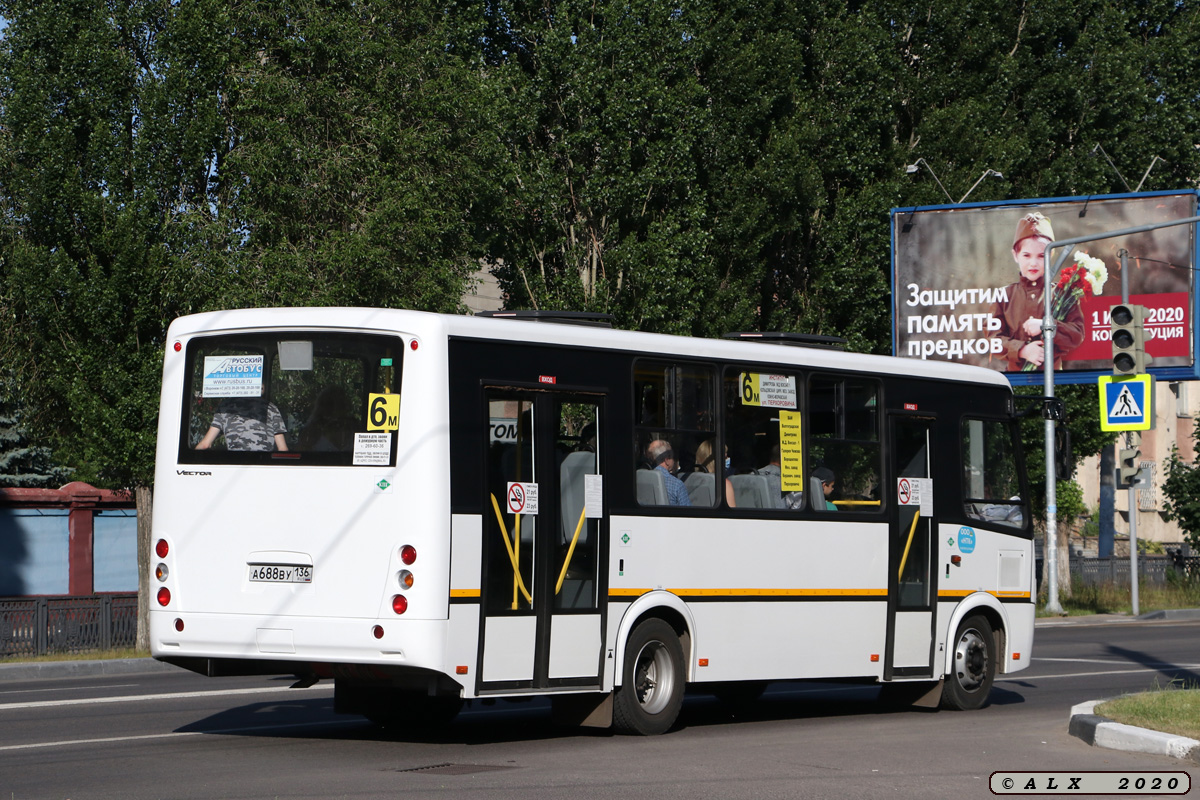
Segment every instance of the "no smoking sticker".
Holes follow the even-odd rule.
[[[506,493],[506,501],[509,513],[518,514],[534,515],[538,514],[538,483],[508,482]]]
[[[904,477],[897,480],[897,501],[900,506],[918,506],[920,516],[932,516],[932,479],[926,478]]]

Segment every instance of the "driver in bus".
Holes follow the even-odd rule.
[[[284,434],[288,431],[277,406],[261,397],[230,397],[222,400],[214,416],[210,427],[195,449],[204,450],[211,448],[217,437],[224,434],[227,449],[231,451],[288,451]]]
[[[684,483],[674,475],[678,465],[671,445],[667,440],[653,440],[647,447],[647,455],[651,462],[655,465],[654,469],[664,475],[665,485],[669,505],[691,506],[690,498]]]

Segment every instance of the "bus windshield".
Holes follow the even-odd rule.
[[[403,342],[393,336],[305,331],[271,331],[194,338],[188,343],[179,458],[182,463],[217,464],[269,463],[377,466],[394,464],[397,417],[376,412],[382,424],[369,425],[372,395],[398,395]]]

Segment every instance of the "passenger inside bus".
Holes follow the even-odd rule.
[[[223,434],[226,448],[231,451],[287,451],[288,447],[284,436],[288,430],[276,405],[261,397],[230,397],[222,400],[214,416],[210,427],[195,449],[206,450],[211,448],[219,435]]]
[[[832,500],[831,496],[835,487],[836,477],[834,472],[827,467],[822,466],[815,469],[812,474],[814,506],[822,510],[833,511],[839,510]],[[816,500],[819,489],[821,501]],[[817,502],[821,502],[821,506],[816,506]]]
[[[715,506],[715,475],[717,471],[715,463],[715,448],[713,439],[706,439],[696,449],[696,471],[688,475],[685,482],[692,505],[707,506]],[[730,507],[736,507],[734,489],[732,484],[727,477],[724,482],[726,503]],[[725,447],[725,469],[729,468],[728,448]]]
[[[309,418],[301,430],[299,440],[299,449],[314,451],[346,451],[352,449],[355,421],[350,412],[350,401],[344,390],[336,386],[326,386],[318,395]]]
[[[677,468],[677,462],[673,448],[668,440],[658,439],[651,442],[647,448],[647,456],[654,466],[654,472],[662,475],[662,480],[665,485],[667,503],[671,505],[690,506],[691,502],[685,484],[673,474]]]

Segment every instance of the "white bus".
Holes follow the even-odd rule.
[[[336,710],[407,725],[451,717],[470,699],[548,695],[558,712],[579,722],[643,734],[663,733],[677,720],[685,687],[752,696],[770,681],[829,679],[878,683],[895,693],[960,710],[984,704],[995,676],[1029,666],[1035,614],[1034,551],[1012,391],[1001,374],[981,368],[849,353],[789,336],[711,340],[612,330],[583,315],[528,312],[486,318],[360,308],[284,308],[207,313],[176,319],[168,334],[158,431],[151,634],[154,657],[207,675],[292,674],[303,684],[333,679]]]

